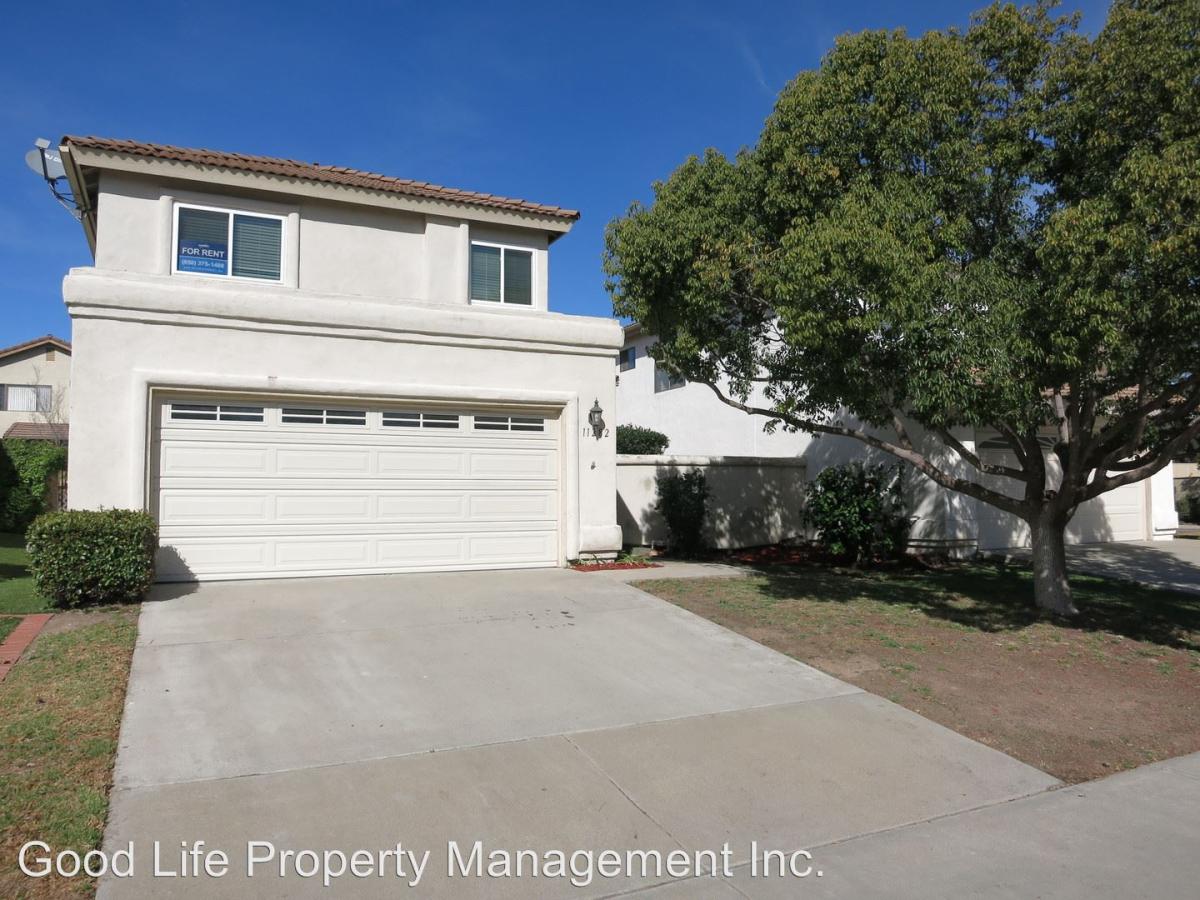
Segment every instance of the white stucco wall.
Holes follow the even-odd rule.
[[[803,534],[801,517],[805,477],[803,462],[795,458],[766,458],[687,456],[627,456],[617,456],[618,519],[625,544],[635,546],[661,545],[668,539],[665,523],[654,507],[657,499],[656,478],[662,471],[704,471],[709,492],[705,539],[709,546],[725,549],[758,546],[777,542]]]
[[[243,191],[224,186],[165,180],[125,172],[102,172],[98,200],[96,269],[141,274],[169,274],[172,267],[172,227],[175,203],[190,203],[277,215],[285,217],[282,285],[261,285],[366,298],[388,303],[411,303],[469,306],[469,246],[471,239],[506,244],[533,251],[533,311],[548,309],[549,286],[548,263],[549,233],[535,228],[519,228],[299,196]],[[488,303],[476,305],[518,314],[532,309]],[[173,276],[183,282],[211,282],[212,277],[179,273]]]
[[[584,436],[587,410],[595,399],[608,411],[614,406],[613,360],[622,335],[612,320],[549,314],[514,315],[469,308],[452,310],[432,304],[399,306],[302,291],[234,284],[102,271],[98,269],[74,269],[64,282],[64,295],[74,320],[75,349],[70,472],[72,506],[83,508],[107,506],[145,508],[149,506],[148,413],[151,391],[158,387],[258,392],[275,396],[311,395],[362,398],[426,398],[546,406],[559,410],[563,452],[561,544],[565,558],[619,549],[621,532],[616,523],[615,438]]]
[[[646,353],[657,339],[643,332],[627,340],[623,347],[636,347],[635,368],[618,372],[617,423],[643,426],[665,433],[670,440],[667,454],[795,457],[804,462],[807,479],[815,478],[824,468],[856,460],[893,465],[896,459],[852,439],[776,430],[773,434],[764,433],[765,418],[746,414],[721,402],[706,385],[691,384],[658,393],[654,391],[654,361]],[[981,522],[987,522],[988,541],[997,546],[1023,545],[1028,541],[1027,529],[1016,520],[959,493],[942,488],[926,477],[909,469],[905,476],[905,497],[914,519],[912,537],[915,546],[958,553],[973,550],[981,536]],[[1178,528],[1171,471],[1168,467],[1134,489],[1145,493],[1143,539],[1171,539]],[[1090,502],[1068,529],[1068,541],[1076,543],[1106,540],[1104,520],[1106,505],[1118,510],[1118,497],[1102,497]],[[915,443],[942,466],[964,477],[977,478],[978,474],[939,442],[928,437],[920,426],[910,422],[907,427]],[[972,429],[959,429],[955,435],[972,452],[978,443]],[[1008,479],[992,479],[988,483],[1014,495],[1018,486]],[[751,405],[771,406],[759,388],[750,397]]]
[[[67,422],[71,366],[71,354],[55,348],[50,359],[46,347],[38,347],[19,353],[0,361],[0,385],[47,385],[51,387],[52,409],[48,416],[34,412],[0,410],[0,435],[15,422]]]

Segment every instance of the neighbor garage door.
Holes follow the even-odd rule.
[[[1066,528],[1067,543],[1089,543],[1113,541],[1137,541],[1146,539],[1146,482],[1138,482],[1123,486],[1086,502],[1079,507]],[[1018,518],[979,501],[979,549],[994,550],[1029,546],[1030,538],[1028,526]],[[1015,467],[1019,464],[1011,452],[984,447],[981,455],[985,462]],[[1015,496],[1015,483],[993,478],[984,480],[991,486]]]
[[[153,485],[160,531],[160,578],[173,580],[549,566],[558,564],[559,457],[557,420],[540,411],[448,409],[426,406],[375,406],[188,397],[158,404]]]

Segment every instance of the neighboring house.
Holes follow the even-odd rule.
[[[32,430],[24,426],[28,423],[63,426],[67,421],[72,349],[70,343],[51,334],[0,349],[0,435],[22,437],[40,436],[57,438],[63,436],[63,428]]]
[[[615,444],[609,428],[593,433],[588,413],[596,404],[610,420],[614,404],[613,360],[622,342],[621,328],[612,320],[555,314],[548,311],[549,248],[579,217],[571,210],[318,164],[98,138],[66,137],[60,148],[96,265],[70,271],[63,292],[75,325],[70,474],[72,506],[147,508],[160,527],[160,578],[178,580],[553,566],[584,554],[611,554],[621,546],[615,515]]]
[[[665,433],[670,440],[669,454],[751,457],[795,457],[804,461],[806,477],[812,479],[825,467],[857,459],[893,463],[893,458],[852,439],[785,431],[781,426],[772,434],[764,433],[765,420],[725,405],[707,385],[685,383],[657,369],[647,352],[656,340],[636,323],[625,328],[625,342],[618,357],[617,424],[639,424]],[[913,538],[915,545],[959,552],[1003,549],[1028,545],[1028,527],[1014,517],[966,496],[941,488],[921,474],[909,474],[907,489],[908,503],[915,516]],[[1171,539],[1178,526],[1170,466],[1149,479],[1113,490],[1081,506],[1068,527],[1068,541],[1079,543]],[[963,429],[957,435],[969,449],[978,451],[987,462],[1003,462],[1007,445],[996,435]],[[994,477],[988,485],[1015,493],[1016,482]],[[759,388],[751,400],[757,405],[769,405]],[[757,501],[752,493],[747,503]]]

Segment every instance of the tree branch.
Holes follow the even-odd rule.
[[[912,449],[880,438],[863,430],[802,419],[776,410],[756,407],[728,397],[711,382],[700,381],[709,387],[721,402],[747,413],[780,420],[797,429],[818,433],[851,438],[887,453],[909,464],[939,485],[975,498],[1022,518],[1027,516],[1025,504],[1021,501],[984,487],[976,483],[950,475],[935,466],[922,454]]]
[[[959,456],[982,473],[1007,477],[1026,482],[1030,481],[1031,475],[1023,469],[1016,469],[1008,466],[988,464],[982,462],[981,458],[963,445],[952,433],[949,428],[937,428],[937,433]]]
[[[1084,502],[1110,490],[1142,480],[1153,475],[1170,463],[1175,456],[1200,435],[1200,419],[1196,419],[1191,425],[1162,447],[1159,452],[1140,465],[1111,477],[1107,477],[1099,473],[1097,477],[1083,489],[1079,502]]]

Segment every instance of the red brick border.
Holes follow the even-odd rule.
[[[4,679],[8,672],[15,664],[25,650],[51,618],[53,614],[35,614],[24,616],[20,624],[9,635],[0,647],[0,682]]]

